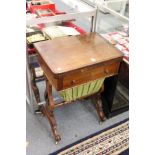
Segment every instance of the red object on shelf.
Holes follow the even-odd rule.
[[[69,21],[66,22],[65,21],[63,26],[66,26],[71,27],[77,30],[81,35],[86,34],[86,32],[81,28]],[[58,11],[55,7],[55,12],[53,12],[57,15],[62,14],[66,14],[66,12],[62,12]]]
[[[51,13],[52,14],[42,14],[40,17],[53,16],[55,15]]]
[[[57,12],[55,11],[56,16],[57,15],[66,14],[66,12]]]
[[[37,13],[39,17],[52,16],[56,15],[55,14],[52,10],[48,9],[40,9],[36,10],[36,15]]]
[[[40,5],[32,5],[31,2],[29,6],[29,10],[32,14],[33,13],[37,12],[35,11],[39,9],[42,10],[40,9],[44,10],[51,9],[54,13],[55,11],[55,4],[53,3],[46,4]],[[36,1],[35,0],[35,2],[36,2]]]
[[[28,48],[27,52],[28,50],[28,54],[35,54],[36,52],[35,48]]]
[[[33,5],[30,3],[27,9],[29,11],[32,13],[36,13],[37,10],[48,10],[48,9],[52,11],[52,13],[50,14],[41,14],[41,17],[48,16],[52,16],[57,15],[66,14],[66,12],[62,12],[56,9],[55,5],[54,3],[50,3],[50,0],[49,2],[50,4],[37,5]],[[74,24],[70,21],[65,21],[67,22],[63,22],[63,26],[71,27],[78,31],[81,35],[86,34],[86,32],[81,28]],[[28,48],[28,54],[35,54],[36,52],[35,48]],[[37,27],[41,30],[46,26],[43,24],[37,24]],[[43,1],[41,0],[35,0],[35,2],[39,1]]]
[[[37,28],[41,30],[45,27],[44,24],[37,24]]]
[[[31,13],[35,13],[37,9],[38,10],[45,10],[49,9],[52,10],[52,11],[54,14],[46,14],[41,15],[42,17],[47,16],[51,16],[49,15],[53,16],[55,13],[55,15],[67,14],[65,13],[67,12],[61,12],[58,10],[56,8],[54,3],[49,4],[37,5],[34,5],[30,4],[28,9]],[[65,22],[64,21],[64,26],[66,26],[74,28],[82,35],[86,33],[84,30],[76,25],[69,21]],[[44,24],[39,24],[37,25],[41,28],[40,29],[44,28]],[[35,2],[39,1],[43,1],[41,0],[35,0]]]

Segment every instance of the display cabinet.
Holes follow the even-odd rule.
[[[110,117],[123,112],[129,109],[129,27],[128,25],[129,21],[128,17],[122,15],[117,12],[111,8],[109,8],[106,6],[100,6],[99,5],[100,9],[104,9],[108,11],[109,13],[110,14],[102,15],[98,14],[98,19],[96,27],[96,31],[102,35],[110,43],[124,54],[124,57],[122,62],[120,66],[119,73],[118,75],[110,78],[105,79],[105,90],[102,94],[103,105],[103,109],[107,117]],[[100,27],[101,23],[103,24],[105,23],[111,25],[108,27]],[[110,18],[114,20],[109,20]],[[100,18],[103,17],[105,18]]]

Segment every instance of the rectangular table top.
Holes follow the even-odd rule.
[[[121,52],[111,45],[97,33],[90,33],[85,35],[69,36],[62,37],[51,40],[40,42],[34,43],[34,47],[36,48],[37,52],[39,55],[44,61],[48,67],[53,73],[54,74],[59,74],[67,72],[81,68],[108,61],[115,59],[121,58],[123,56]]]

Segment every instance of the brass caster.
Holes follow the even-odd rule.
[[[56,145],[61,141],[56,141],[55,143]]]
[[[61,140],[61,139],[60,135],[57,135],[55,141],[56,146]]]

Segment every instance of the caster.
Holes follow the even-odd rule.
[[[61,139],[60,135],[57,135],[55,139],[56,143],[55,141],[56,146],[61,140]]]
[[[60,141],[56,141],[55,144],[57,145],[59,142]]]

